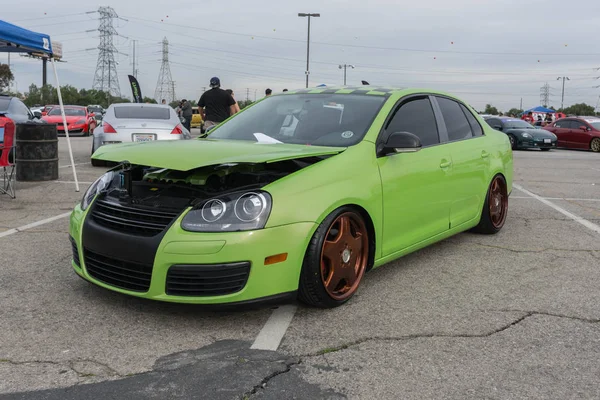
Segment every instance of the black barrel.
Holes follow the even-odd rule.
[[[46,181],[58,179],[58,147],[57,124],[28,123],[16,124],[15,140],[16,150],[16,181]]]

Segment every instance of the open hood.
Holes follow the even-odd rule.
[[[156,167],[182,171],[187,171],[205,166],[229,163],[267,163],[300,158],[338,154],[346,149],[341,147],[330,147],[288,144],[266,144],[248,141],[207,139],[199,139],[195,140],[157,141],[151,142],[119,144],[108,145],[100,147],[93,155],[94,159],[117,162],[126,161],[132,164]]]

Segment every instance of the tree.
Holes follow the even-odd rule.
[[[490,104],[486,104],[484,112],[484,114],[498,115],[499,113],[498,109]]]
[[[157,101],[155,99],[147,97],[143,97],[143,98],[142,102],[144,103],[148,103],[157,104]]]
[[[516,108],[512,108],[506,113],[510,116],[518,116],[523,113],[523,110],[521,109]]]
[[[563,109],[558,110],[568,115],[591,116],[595,115],[595,107],[591,106],[584,103],[579,103]]]
[[[4,89],[9,87],[11,83],[14,79],[14,76],[10,68],[7,64],[0,64],[0,91],[3,91]]]
[[[251,100],[241,100],[237,102],[240,108],[240,110],[245,108],[251,105],[254,102]]]

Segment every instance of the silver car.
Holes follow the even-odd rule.
[[[93,132],[92,154],[103,145],[119,143],[152,141],[157,140],[183,140],[191,138],[191,134],[181,123],[179,118],[171,107],[166,105],[139,103],[121,103],[110,105],[107,109],[102,122]],[[92,159],[92,165],[99,165],[103,163]]]

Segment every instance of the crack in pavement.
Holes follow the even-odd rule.
[[[125,377],[126,375],[121,374],[107,364],[90,359],[83,359],[79,358],[62,362],[47,360],[30,360],[18,361],[4,358],[0,358],[0,364],[5,363],[13,365],[23,365],[36,364],[43,365],[45,364],[68,368],[77,374],[78,376],[83,378],[93,376],[110,376]],[[109,374],[103,375],[89,373],[78,370],[74,365],[78,363],[89,363],[103,368],[110,373]]]
[[[315,357],[348,349],[348,348],[372,341],[395,341],[416,339],[425,338],[484,338],[493,336],[521,323],[528,318],[532,316],[540,315],[577,320],[588,323],[600,323],[600,319],[588,319],[574,316],[570,316],[545,312],[516,310],[482,310],[482,311],[511,312],[521,312],[523,315],[509,323],[488,332],[480,334],[458,334],[430,333],[416,334],[397,336],[376,336],[367,338],[363,338],[337,346],[323,349],[313,353],[310,353],[300,356],[302,362],[302,358]]]
[[[589,253],[596,258],[594,252],[599,252],[600,249],[577,249],[555,248],[529,249],[516,249],[502,246],[485,244],[476,242],[470,242],[470,244],[482,247],[509,251],[515,253],[539,253],[553,251],[572,252]]]
[[[292,367],[301,364],[302,360],[298,359],[297,361],[289,362],[285,363],[286,369],[282,371],[276,371],[270,374],[262,380],[259,384],[255,385],[253,389],[243,394],[241,397],[242,400],[246,400],[257,393],[260,390],[265,390],[267,386],[268,382],[280,375],[288,373],[292,370]]]

